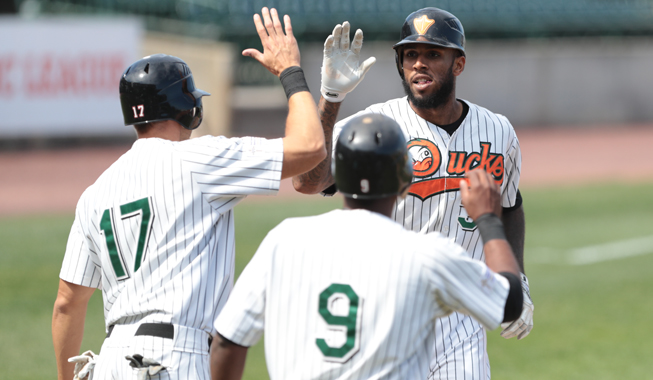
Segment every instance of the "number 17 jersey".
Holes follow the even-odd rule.
[[[233,207],[248,194],[274,195],[279,189],[283,157],[283,143],[281,139],[204,137],[177,142],[156,138],[140,139],[84,192],[78,203],[60,274],[62,280],[79,285],[102,289],[106,326],[141,322],[168,323],[190,327],[212,333],[213,320],[228,298],[233,282],[235,245]]]

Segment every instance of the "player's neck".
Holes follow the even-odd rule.
[[[396,196],[391,197],[376,199],[363,200],[344,197],[344,208],[353,210],[356,209],[364,209],[370,211],[375,212],[390,218],[396,201]]]
[[[463,106],[456,98],[453,92],[451,96],[447,101],[447,102],[437,107],[431,108],[420,108],[416,107],[412,104],[410,104],[411,108],[415,111],[417,115],[431,123],[437,125],[447,125],[453,123],[461,117],[463,110]]]
[[[148,138],[159,138],[174,141],[182,141],[190,138],[191,131],[184,128],[178,123],[172,120],[166,120],[164,121],[151,123],[148,128],[137,130],[137,135],[139,139]]]

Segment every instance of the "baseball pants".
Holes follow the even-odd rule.
[[[436,324],[436,340],[441,340],[440,345],[436,345],[437,354],[431,364],[431,372],[427,380],[487,380],[491,378],[489,358],[487,352],[487,337],[484,328],[476,322],[469,323],[470,317],[454,313],[449,316],[439,319]],[[455,339],[459,336],[463,339]]]
[[[148,379],[176,380],[189,379],[210,380],[209,347],[210,334],[204,331],[183,326],[157,323],[145,323],[141,324],[111,326],[101,349],[94,373],[93,380],[132,379],[137,380],[139,369],[133,368],[125,357],[138,354],[146,358],[154,360],[166,368],[155,375],[146,377]]]

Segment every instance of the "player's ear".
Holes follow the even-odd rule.
[[[466,62],[466,56],[461,53],[459,53],[459,57],[458,55],[454,60],[452,71],[453,75],[455,76],[459,76],[464,70],[464,69]]]

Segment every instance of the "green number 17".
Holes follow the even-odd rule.
[[[151,197],[146,197],[120,206],[120,211],[122,220],[139,215],[141,215],[141,222],[139,227],[137,244],[133,270],[135,272],[139,269],[144,257],[144,251],[147,245],[151,232],[154,218],[154,214],[151,206],[152,202]],[[128,272],[126,263],[118,241],[115,234],[115,221],[113,208],[104,210],[100,223],[101,234],[105,237],[107,248],[112,266],[117,279],[122,280],[130,277]]]

